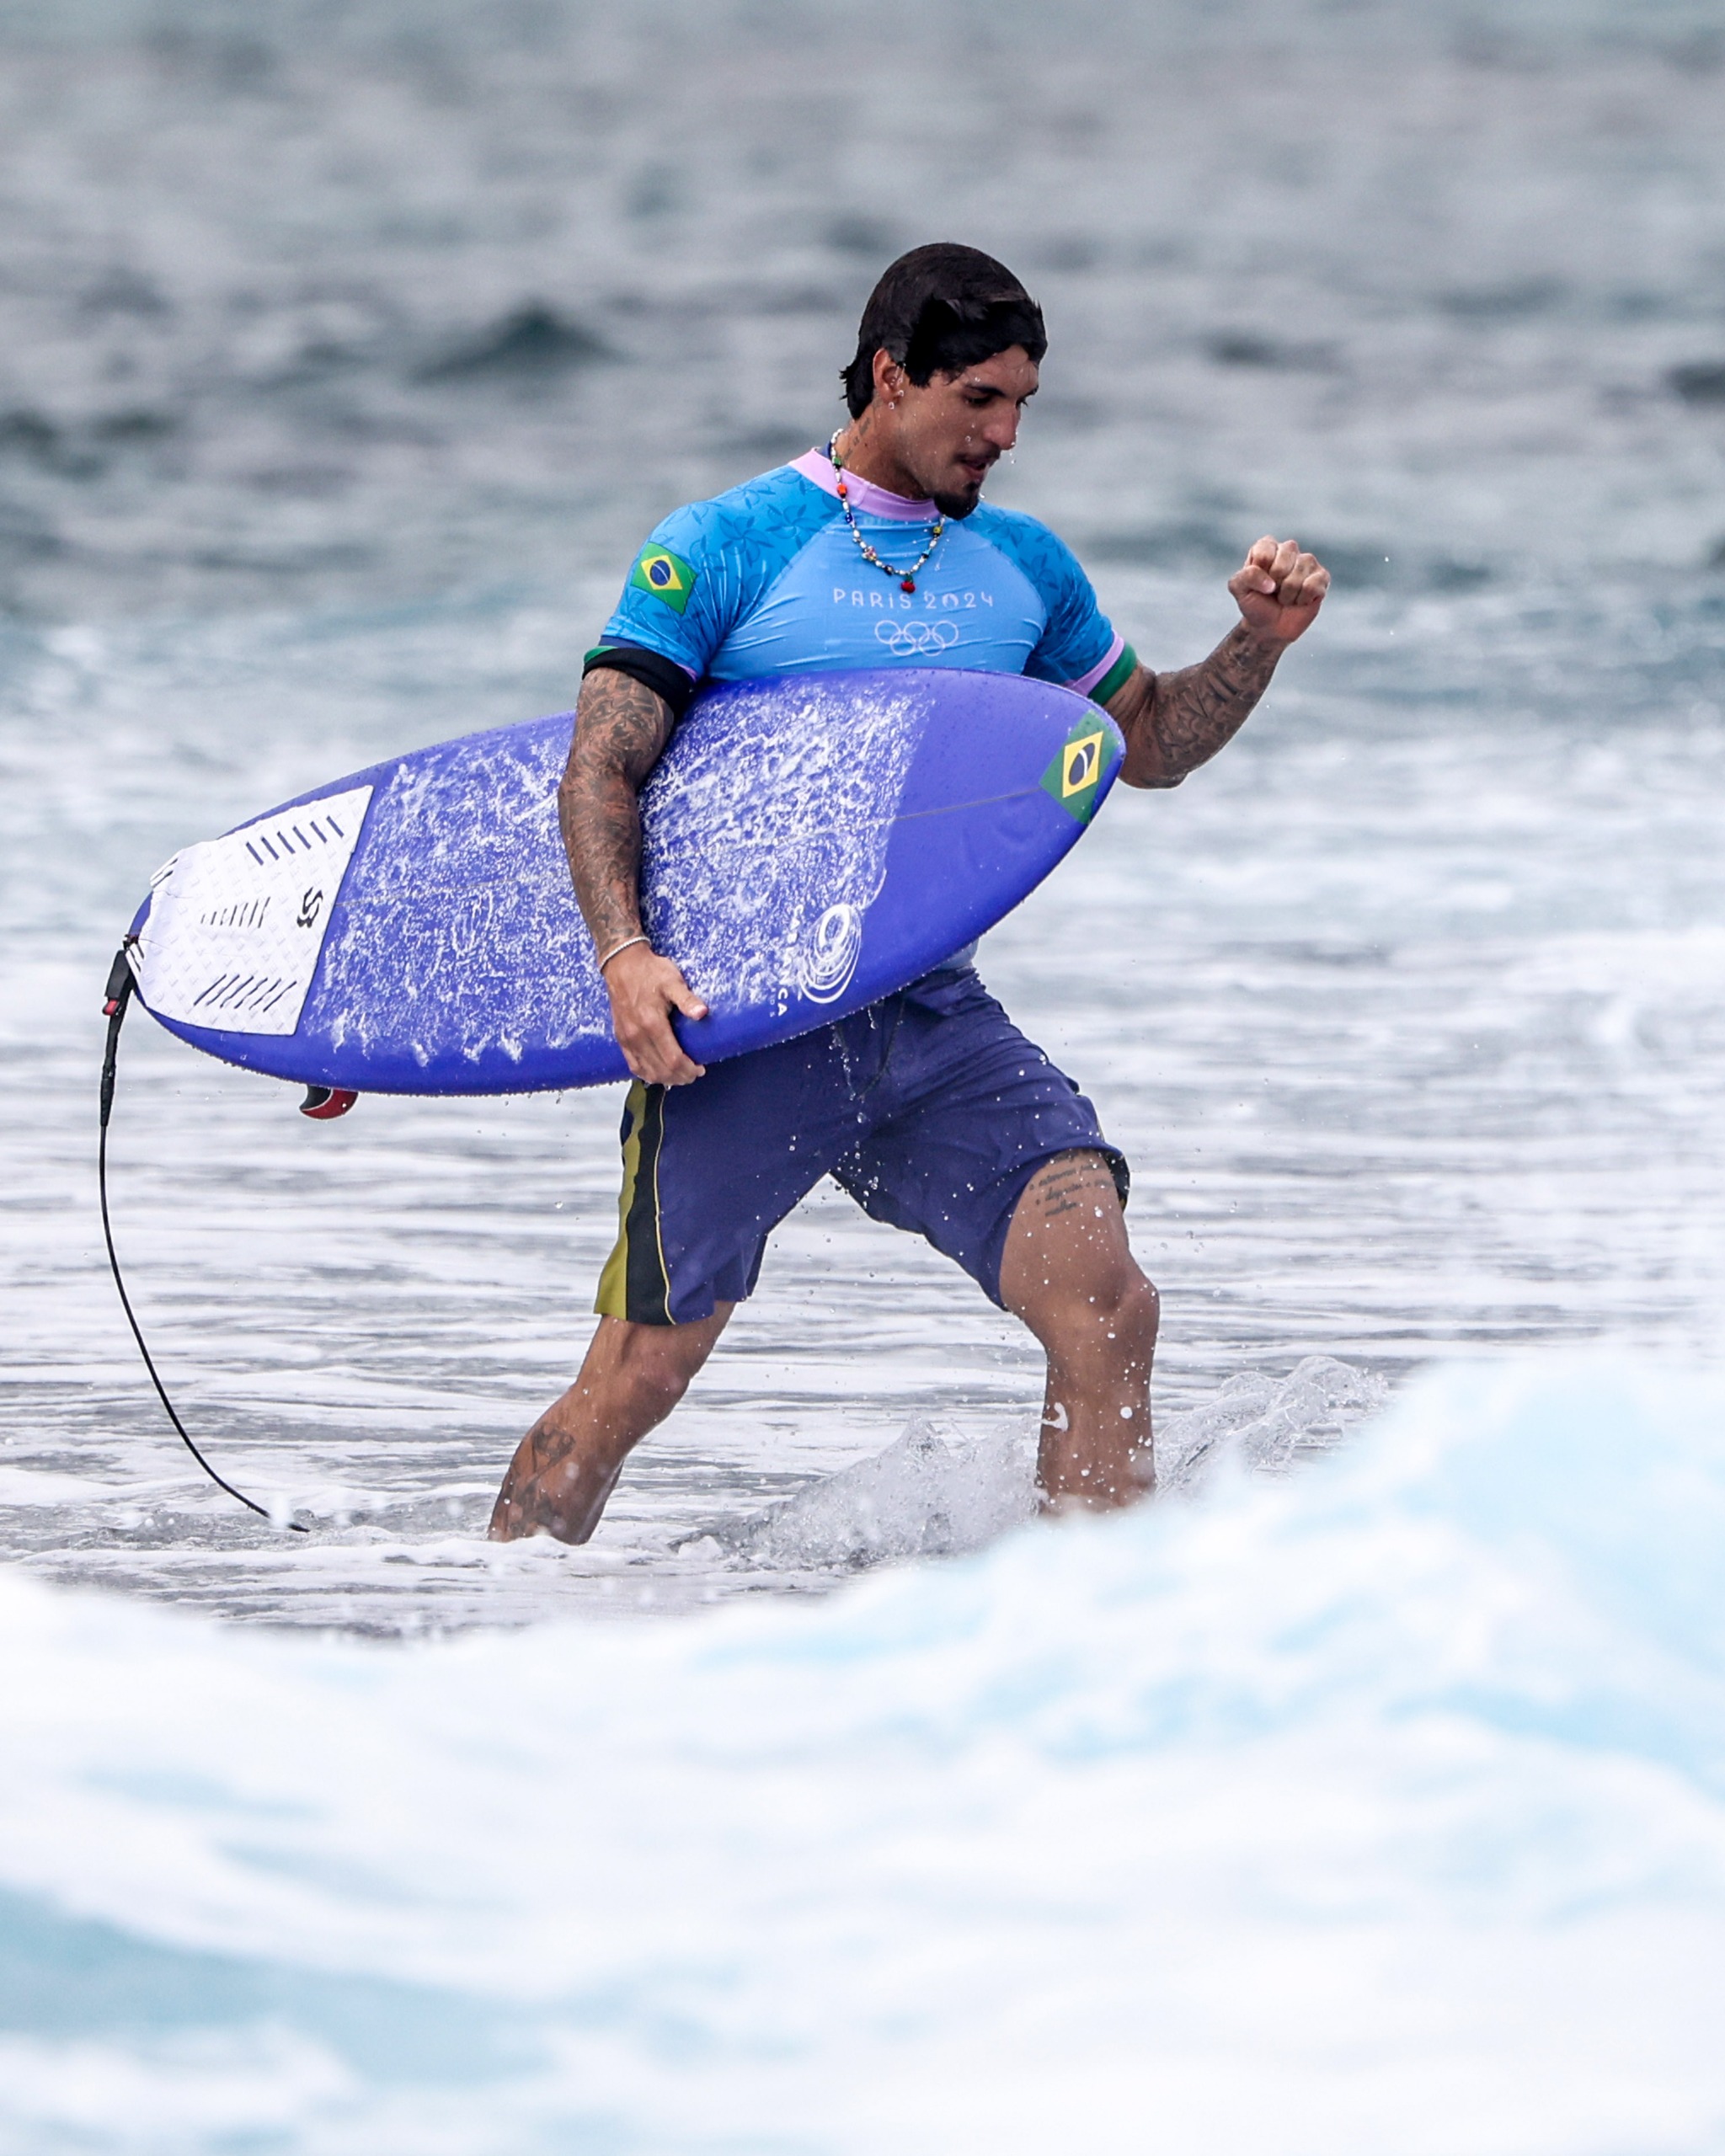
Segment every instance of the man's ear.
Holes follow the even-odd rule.
[[[876,350],[873,362],[873,377],[875,401],[884,405],[895,404],[904,393],[909,379],[904,366],[883,346]]]

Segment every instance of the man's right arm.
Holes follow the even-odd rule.
[[[599,958],[627,944],[604,969],[616,1037],[633,1074],[649,1083],[681,1084],[705,1074],[683,1051],[670,1024],[672,1010],[694,1018],[707,1016],[707,1007],[689,989],[678,968],[643,941],[638,897],[642,837],[638,795],[669,739],[675,721],[669,705],[644,683],[614,668],[597,665],[583,680],[569,755],[558,793],[559,823],[579,904]]]

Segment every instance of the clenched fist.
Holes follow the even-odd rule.
[[[1329,586],[1329,574],[1311,552],[1301,552],[1296,542],[1266,536],[1252,545],[1243,567],[1230,581],[1228,589],[1238,605],[1247,629],[1257,637],[1284,645],[1295,640],[1315,619]]]

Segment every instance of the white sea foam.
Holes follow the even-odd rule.
[[[1715,2009],[1725,1981],[1724,1493],[1718,1380],[1554,1356],[1509,1369],[1457,1369],[1425,1380],[1331,1459],[1285,1480],[1225,1474],[1200,1502],[1021,1531],[978,1559],[886,1573],[821,1604],[756,1606],[644,1630],[557,1625],[404,1651],[262,1639],[166,1612],[0,1582],[8,1738],[0,1759],[1,2146],[213,2153],[253,2137],[291,2151],[785,2150],[1117,2149],[1146,2134],[1173,2156],[1595,2155],[1717,2148],[1725,2093]]]

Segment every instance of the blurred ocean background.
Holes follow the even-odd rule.
[[[1717,1346],[1724,1271],[1725,11],[1716,0],[1102,0],[453,5],[444,0],[11,0],[0,15],[0,1062],[6,1084],[0,1534],[0,2152],[814,2152],[1156,2148],[1185,2156],[1670,2156],[1723,2151],[1725,1468]],[[942,1261],[824,1193],[793,1219],[695,1396],[637,1458],[593,1545],[489,1547],[482,1523],[514,1440],[574,1369],[615,1217],[617,1093],[483,1102],[366,1102],[338,1125],[302,1122],[295,1090],[217,1068],[132,1017],[112,1138],[115,1231],[168,1385],[222,1470],[314,1529],[276,1534],[200,1481],[146,1389],[102,1262],[93,1174],[102,981],[150,872],[179,845],[390,751],[565,706],[634,548],[660,515],[825,439],[862,298],[887,259],[932,237],[980,243],[1020,271],[1050,320],[1044,391],[991,496],[1054,523],[1152,665],[1199,657],[1229,624],[1224,579],[1259,532],[1297,536],[1332,566],[1335,595],[1240,740],[1176,792],[1116,798],[1058,877],[984,944],[985,978],[1090,1093],[1135,1164],[1134,1245],[1165,1297],[1157,1402],[1174,1501],[1111,1523],[1024,1529],[1039,1378],[1030,1346]]]

